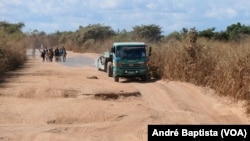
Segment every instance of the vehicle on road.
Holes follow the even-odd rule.
[[[113,77],[115,82],[119,82],[119,78],[122,77],[127,78],[134,77],[138,77],[143,81],[147,81],[149,77],[148,76],[148,66],[149,56],[151,56],[151,47],[148,48],[146,44],[143,42],[114,42],[110,50],[105,52],[97,58],[95,63],[98,70],[101,70],[106,71],[109,77]]]

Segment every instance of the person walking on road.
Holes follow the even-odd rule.
[[[62,46],[62,50],[63,62],[67,61],[66,60],[66,57],[67,53],[65,48],[63,47]]]
[[[57,46],[55,50],[54,49],[55,61],[58,62],[59,62],[59,56],[60,58],[59,54],[60,56],[59,51],[58,47]]]
[[[32,52],[32,57],[35,58],[35,47],[33,47]]]
[[[41,49],[43,50],[39,49],[39,50],[41,54],[42,60],[44,63],[45,60],[46,55],[45,57],[46,54],[46,49]]]

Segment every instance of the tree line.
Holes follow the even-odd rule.
[[[86,51],[86,49],[90,49],[95,48],[94,51],[97,52],[102,50],[99,48],[109,48],[111,43],[111,42],[126,41],[143,41],[151,43],[162,43],[167,42],[172,39],[183,42],[190,30],[187,28],[183,28],[179,31],[175,31],[167,35],[163,35],[162,28],[158,25],[153,24],[145,25],[137,25],[132,28],[132,31],[128,31],[124,29],[116,31],[109,26],[101,24],[90,24],[86,26],[81,26],[75,31],[55,31],[54,33],[48,34],[43,31],[39,31],[36,29],[31,32],[23,32],[22,29],[26,25],[22,22],[16,23],[10,23],[6,21],[0,21],[0,48],[10,53],[15,54],[13,49],[9,48],[24,47],[32,48],[35,47],[40,47],[41,44],[52,47],[62,44],[68,48],[66,49],[77,51]],[[250,26],[242,24],[240,22],[227,26],[226,31],[216,31],[216,28],[214,27],[199,31],[194,28],[197,36],[197,38],[205,38],[209,40],[226,41],[234,41],[239,42],[243,40],[250,35]],[[110,43],[102,44],[109,39]],[[12,64],[23,64],[17,61]],[[12,60],[21,60],[19,59],[13,59],[16,58],[12,56]],[[0,63],[4,64],[3,61]]]
[[[163,32],[161,26],[153,24],[145,25],[138,25],[134,26],[132,31],[127,31],[124,29],[120,31],[115,31],[109,26],[104,25],[100,24],[92,24],[85,26],[79,26],[79,29],[75,31],[68,31],[70,32],[65,31],[59,32],[61,31],[56,31],[53,33],[47,35],[45,31],[39,31],[36,29],[29,33],[22,33],[22,29],[25,25],[22,21],[16,24],[5,22],[7,21],[0,21],[0,27],[1,31],[8,35],[17,33],[25,35],[31,37],[40,37],[45,38],[45,37],[50,39],[57,40],[57,43],[64,43],[69,40],[70,40],[79,46],[83,45],[87,40],[102,41],[112,38],[115,40],[119,41],[144,40],[150,42],[161,42],[167,39],[174,38],[178,40],[182,39],[186,36],[189,31],[189,28],[183,28],[179,31],[175,31],[167,35],[162,35]],[[216,31],[216,28],[214,27],[199,31],[196,30],[198,37],[203,37],[209,39],[223,41],[239,41],[243,39],[250,34],[250,26],[242,24],[240,22],[227,26],[226,31]]]
[[[58,31],[47,36],[58,39],[58,43],[63,44],[70,41],[76,46],[80,47],[85,45],[89,43],[93,44],[98,41],[103,41],[109,39],[116,41],[136,41],[140,40],[145,41],[152,43],[157,43],[167,41],[171,39],[183,40],[187,35],[190,29],[186,28],[183,28],[179,31],[175,31],[167,35],[162,35],[163,32],[161,26],[153,24],[145,25],[138,25],[133,27],[132,31],[128,31],[124,29],[122,30],[115,31],[109,26],[98,24],[89,25],[84,27],[79,25],[79,29],[74,32],[70,31],[71,32],[60,32]],[[194,28],[198,38],[205,38],[210,40],[225,41],[240,41],[246,38],[250,33],[250,26],[245,25],[238,22],[238,23],[227,26],[226,31],[216,31],[216,27],[209,28],[204,30],[198,31]]]

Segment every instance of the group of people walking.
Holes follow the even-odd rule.
[[[48,62],[52,62],[53,60],[53,58],[55,58],[55,62],[59,62],[63,61],[64,62],[66,61],[66,57],[67,53],[65,48],[63,47],[60,48],[56,47],[53,51],[53,48],[48,48],[50,49],[46,48],[40,49],[39,50],[41,53],[42,60],[43,62],[47,61]]]

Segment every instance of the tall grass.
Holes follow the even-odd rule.
[[[185,49],[185,43],[176,40],[172,40],[155,46],[153,50],[153,54],[150,61],[151,70],[154,77],[172,80],[176,80],[194,83],[197,85],[210,87],[216,90],[220,94],[225,96],[229,96],[237,100],[239,99],[246,100],[248,104],[247,108],[247,112],[250,113],[250,103],[249,105],[250,97],[250,38],[240,43],[227,43],[208,40],[202,39],[198,39],[197,43],[194,49],[193,53]]]

